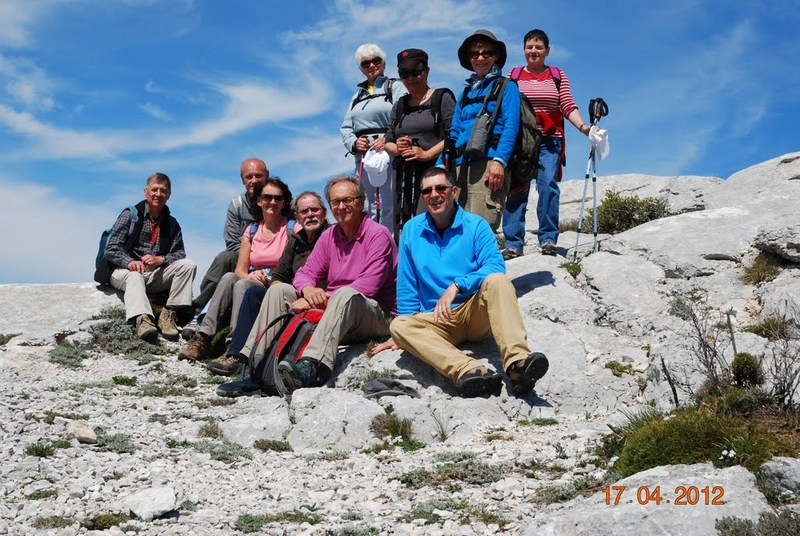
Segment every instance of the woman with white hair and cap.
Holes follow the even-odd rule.
[[[393,103],[406,93],[406,89],[401,82],[387,78],[384,74],[386,53],[375,44],[363,44],[355,52],[356,62],[366,79],[358,85],[358,90],[351,99],[340,130],[344,147],[356,157],[356,173],[363,182],[366,194],[365,207],[371,218],[383,224],[394,234],[395,226],[393,176],[392,169],[388,164],[389,156],[384,150],[384,136],[390,124],[390,115]],[[365,155],[370,165],[365,172],[364,168],[364,159]]]
[[[466,38],[457,51],[461,66],[474,73],[466,80],[467,85],[457,101],[451,124],[450,138],[455,148],[455,162],[460,190],[459,202],[465,209],[486,219],[493,231],[497,233],[509,188],[510,178],[506,168],[513,151],[519,126],[520,108],[520,97],[516,84],[506,83],[501,98],[500,109],[486,137],[486,143],[481,149],[479,144],[470,144],[470,149],[477,146],[476,150],[468,150],[468,145],[476,123],[480,129],[479,115],[492,116],[497,106],[497,98],[485,99],[492,94],[492,87],[504,80],[501,70],[506,61],[507,55],[506,45],[487,30],[481,28]],[[444,152],[436,166],[445,167]]]

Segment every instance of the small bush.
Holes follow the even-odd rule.
[[[292,451],[291,445],[287,441],[283,441],[264,439],[260,439],[253,442],[253,448],[263,451],[288,452]]]
[[[743,328],[743,331],[749,332],[765,338],[771,341],[784,340],[789,339],[792,333],[792,328],[790,323],[786,320],[777,316],[769,316],[759,323]]]
[[[152,344],[135,337],[131,327],[123,318],[113,317],[107,321],[93,326],[92,331],[96,338],[97,345],[106,352],[114,354],[121,354],[140,363],[149,362],[156,358],[152,356],[164,354],[164,349],[157,345]]]
[[[114,526],[117,526],[131,519],[127,514],[119,514],[105,513],[103,514],[99,514],[81,521],[81,525],[88,530],[106,530]]]
[[[754,260],[750,265],[744,267],[742,275],[742,281],[748,284],[755,285],[773,280],[779,275],[780,269],[772,257],[761,253]]]
[[[130,436],[124,433],[112,434],[111,435],[107,434],[103,428],[98,427],[94,429],[96,434],[98,447],[104,450],[121,454],[122,453],[131,453],[135,452],[136,448]]]
[[[124,307],[116,305],[112,306],[104,306],[97,317],[99,319],[109,319],[126,320],[126,313]]]
[[[83,420],[88,419],[88,414],[68,413],[64,413],[47,410],[43,419],[42,420],[47,424],[53,424],[56,417],[59,417],[71,420]]]
[[[737,353],[734,357],[731,366],[731,371],[733,383],[736,387],[746,388],[758,386],[763,384],[765,380],[763,371],[759,360],[751,354],[747,353]]]
[[[425,525],[442,522],[446,519],[442,517],[436,512],[462,512],[468,508],[468,502],[465,500],[458,500],[451,498],[446,498],[442,499],[435,499],[424,502],[417,505],[405,516],[401,520],[406,522],[410,522],[419,519],[424,520]]]
[[[27,456],[40,457],[47,457],[51,456],[56,452],[56,448],[51,442],[47,441],[41,441],[33,443],[27,445],[24,452]]]
[[[578,230],[578,219],[570,219],[568,220],[564,220],[559,222],[559,232],[563,233],[571,231],[576,233]]]
[[[225,440],[218,442],[203,440],[193,444],[195,449],[201,452],[208,453],[212,459],[225,462],[232,462],[241,458],[252,459],[252,455],[247,449],[236,443]]]
[[[370,426],[370,430],[378,437],[386,441],[367,450],[369,452],[379,452],[380,450],[391,449],[393,445],[398,444],[406,451],[413,451],[418,450],[425,446],[421,442],[417,441],[412,438],[412,425],[410,419],[401,419],[394,414],[391,406],[387,406],[385,414],[379,415],[374,418]]]
[[[43,529],[64,528],[69,527],[75,523],[75,520],[61,516],[53,515],[51,516],[42,516],[35,518],[31,524],[35,529]]]
[[[194,396],[195,392],[187,388],[171,384],[150,383],[141,387],[139,391],[142,396],[159,397],[167,397],[174,396],[178,397],[185,396]]]
[[[307,523],[314,525],[319,523],[323,520],[321,516],[312,512],[307,513],[299,509],[273,514],[265,514],[259,515],[247,514],[243,514],[238,517],[234,523],[235,528],[245,533],[259,532],[265,524],[274,522],[287,523],[294,523],[298,524]]]
[[[189,500],[184,500],[178,507],[179,512],[180,511],[184,511],[193,512],[197,510],[197,506],[193,501]]]
[[[204,424],[199,430],[198,435],[200,437],[215,439],[221,439],[224,435],[222,430],[219,425],[216,421],[211,421]]]
[[[770,512],[762,512],[757,523],[750,520],[726,516],[717,520],[715,524],[719,536],[786,536],[800,534],[800,515],[790,510],[784,509],[778,513]]]
[[[35,491],[31,493],[25,495],[25,498],[31,500],[39,500],[57,497],[59,492],[55,489],[49,488],[51,489],[44,489]]]
[[[148,418],[148,422],[151,423],[159,423],[163,425],[165,425],[169,424],[169,420],[168,420],[167,416],[166,416],[162,414],[154,414],[149,417]]]
[[[581,266],[579,262],[568,261],[570,262],[565,262],[560,265],[560,267],[566,270],[573,278],[577,278],[577,277],[581,272]]]
[[[610,234],[620,233],[652,220],[658,219],[669,215],[666,200],[653,197],[641,198],[637,196],[625,196],[613,190],[608,190],[597,209],[597,227],[599,233]],[[582,231],[588,233],[592,232],[593,209],[589,209],[583,223]]]
[[[628,374],[633,375],[634,371],[631,364],[623,364],[615,360],[611,360],[605,364],[604,368],[609,369],[615,377],[620,377],[624,374]]]
[[[49,357],[49,361],[73,369],[82,367],[82,361],[90,356],[84,351],[71,345],[66,344],[56,346],[48,352]]]
[[[428,485],[437,485],[448,484],[454,481],[464,482],[470,484],[484,484],[498,481],[504,477],[507,471],[501,466],[490,466],[471,457],[463,461],[445,463],[430,471],[419,469],[410,471],[401,475],[395,479],[412,488],[419,488]]]
[[[137,377],[121,376],[115,376],[111,378],[115,385],[128,386],[135,386],[137,382]]]
[[[166,446],[169,448],[189,448],[194,446],[193,442],[186,440],[180,440],[173,438],[168,438],[166,441]]]

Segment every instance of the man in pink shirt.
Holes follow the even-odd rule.
[[[297,311],[313,308],[325,311],[301,359],[293,364],[283,360],[279,365],[279,372],[286,387],[291,392],[298,388],[324,384],[330,376],[334,366],[339,344],[387,336],[392,319],[396,316],[396,282],[397,248],[387,228],[371,220],[364,211],[365,197],[363,186],[355,177],[341,176],[330,180],[326,186],[325,194],[337,223],[322,234],[305,264],[296,273],[293,284],[300,297],[292,306]],[[326,281],[326,289],[321,288]]]

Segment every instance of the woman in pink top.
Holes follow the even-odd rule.
[[[194,361],[206,359],[211,355],[211,340],[217,331],[230,324],[231,328],[235,328],[240,305],[245,292],[249,287],[258,285],[269,286],[271,271],[276,267],[292,230],[288,228],[292,195],[287,185],[278,178],[267,178],[264,183],[256,187],[251,198],[251,208],[255,223],[246,229],[242,239],[236,268],[234,272],[226,274],[220,281],[209,303],[209,308],[198,330],[190,340],[185,350],[179,354],[179,358]]]
[[[532,106],[544,135],[539,152],[539,165],[536,180],[538,195],[537,213],[538,219],[538,236],[542,254],[555,256],[559,230],[559,204],[560,192],[558,183],[561,179],[561,168],[564,163],[565,135],[564,123],[565,118],[584,135],[588,136],[590,127],[584,122],[572,96],[568,79],[562,70],[544,63],[550,51],[548,37],[544,31],[536,29],[528,32],[523,38],[524,54],[528,64],[523,68],[516,68],[511,71],[511,79],[517,79],[520,93],[526,96]],[[522,255],[525,235],[525,218],[530,188],[529,184],[509,193],[503,215],[503,230],[505,237],[504,259],[508,260]]]

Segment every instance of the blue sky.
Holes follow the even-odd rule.
[[[597,166],[599,175],[630,173],[726,177],[753,164],[800,149],[796,127],[800,113],[800,36],[800,13],[794,0],[771,1],[559,2],[408,0],[401,3],[346,0],[290,2],[249,0],[0,0],[0,248],[0,283],[90,281],[99,235],[124,207],[141,199],[145,177],[158,170],[173,178],[171,208],[183,226],[188,255],[199,263],[199,277],[221,248],[224,213],[230,198],[242,189],[238,174],[239,163],[250,156],[260,157],[297,192],[322,186],[328,177],[352,169],[337,131],[350,97],[361,78],[352,55],[359,44],[376,42],[389,54],[388,73],[396,75],[396,53],[406,47],[424,48],[430,55],[430,84],[459,90],[467,73],[458,65],[456,50],[464,38],[477,28],[487,27],[508,44],[508,67],[523,64],[522,36],[533,27],[545,30],[551,38],[550,63],[564,69],[585,119],[588,99],[603,96],[612,111],[600,124],[609,130],[612,154]],[[567,178],[583,178],[588,150],[586,139],[569,129]]]

